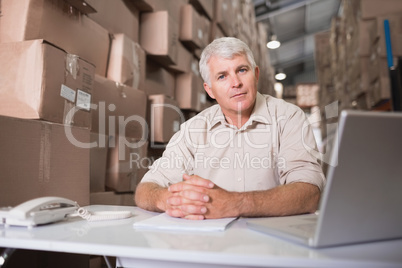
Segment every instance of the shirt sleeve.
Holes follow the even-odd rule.
[[[184,127],[182,126],[181,130],[173,135],[165,149],[162,156],[153,163],[149,170],[144,176],[140,182],[152,182],[157,184],[163,187],[168,187],[169,185],[177,183],[183,180],[182,177],[184,173],[192,174],[193,164],[193,155],[187,144],[185,135],[186,131]]]
[[[278,121],[278,129],[279,147],[278,158],[283,165],[278,166],[281,184],[286,184],[294,182],[306,182],[317,186],[322,191],[325,185],[325,178],[321,166],[312,151],[317,151],[317,146],[312,129],[304,113],[301,109],[294,107],[294,109],[287,109],[286,115],[283,119]]]

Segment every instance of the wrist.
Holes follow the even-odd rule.
[[[249,216],[251,212],[250,213],[250,208],[253,207],[252,203],[253,201],[252,192],[239,192],[235,194],[236,206],[237,207],[236,212],[238,217],[247,216]]]
[[[245,211],[245,193],[239,192],[232,192],[233,196],[232,200],[233,200],[234,207],[234,211],[233,211],[235,215],[232,216],[238,217],[243,216]]]
[[[157,200],[155,206],[156,204],[157,209],[163,212],[165,212],[168,208],[167,200],[170,194],[170,193],[167,188],[159,188],[155,190],[155,196],[157,196]]]

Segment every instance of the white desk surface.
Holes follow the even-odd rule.
[[[0,227],[0,247],[41,250],[95,255],[116,256],[118,264],[125,267],[135,266],[148,267],[158,267],[158,265],[177,267],[201,267],[212,264],[213,267],[363,267],[402,267],[402,240],[396,240],[322,249],[313,249],[247,229],[245,219],[238,219],[223,232],[204,233],[190,232],[177,232],[137,230],[132,225],[136,222],[158,214],[145,211],[135,207],[100,206],[96,205],[88,208],[93,211],[112,210],[131,210],[134,216],[128,219],[98,222],[88,222],[78,217],[52,224],[29,229],[22,227]]]

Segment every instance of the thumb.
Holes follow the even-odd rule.
[[[191,178],[191,176],[185,173],[183,175],[183,180],[190,180]]]

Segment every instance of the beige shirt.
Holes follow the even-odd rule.
[[[303,111],[296,106],[279,99],[257,93],[255,106],[250,118],[240,129],[227,123],[219,105],[214,105],[182,124],[180,131],[173,136],[166,148],[162,157],[155,161],[141,182],[153,182],[165,187],[181,181],[183,173],[194,174],[210,180],[219,186],[227,190],[240,192],[271,189],[279,185],[295,182],[306,182],[316,185],[322,190],[325,184],[325,179],[320,165],[310,151],[317,150],[314,136]]]

